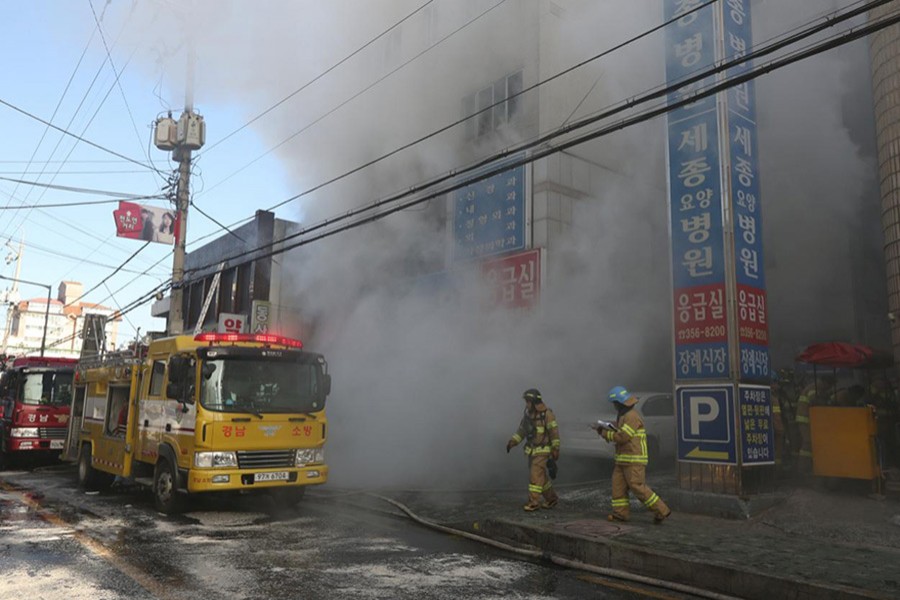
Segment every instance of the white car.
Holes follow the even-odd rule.
[[[676,430],[673,395],[667,392],[636,392],[632,394],[638,399],[637,409],[643,417],[647,434],[647,441],[650,463],[658,465],[662,462],[673,462],[676,454]],[[594,414],[582,415],[573,419],[571,415],[557,415],[562,443],[562,453],[580,456],[590,456],[613,459],[614,454],[614,445],[603,440],[590,425],[599,419],[615,421],[615,412],[608,411],[603,413],[598,411]]]

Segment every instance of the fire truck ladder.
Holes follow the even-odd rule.
[[[200,314],[196,325],[193,331],[194,335],[201,333],[203,324],[205,320],[212,299],[217,292],[219,285],[222,271],[224,268],[226,263],[224,260],[219,266],[214,276],[209,290],[207,294]]]

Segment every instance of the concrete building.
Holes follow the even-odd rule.
[[[82,343],[81,336],[85,316],[89,314],[100,314],[109,318],[106,329],[107,347],[113,350],[116,346],[118,327],[121,317],[116,315],[114,309],[93,303],[79,301],[83,291],[83,284],[72,281],[64,281],[59,284],[57,297],[50,300],[49,315],[46,297],[38,297],[19,301],[12,306],[8,320],[5,334],[6,346],[6,353],[12,355],[37,355],[40,351],[44,333],[45,316],[47,320],[45,355],[72,358],[78,358]]]

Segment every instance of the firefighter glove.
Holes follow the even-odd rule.
[[[559,459],[559,449],[553,449],[551,453],[551,457],[553,461],[558,461]]]
[[[511,449],[515,446],[515,443],[511,440],[510,439],[507,443],[506,448],[507,453],[509,453]]]
[[[556,479],[558,468],[557,464],[555,459],[551,458],[547,463],[548,474],[551,479]]]

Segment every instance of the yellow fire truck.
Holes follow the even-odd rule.
[[[110,484],[117,475],[152,487],[156,509],[167,514],[181,511],[190,493],[262,490],[276,495],[281,502],[292,504],[300,500],[307,486],[325,483],[328,472],[323,449],[326,437],[325,403],[332,383],[324,356],[304,350],[300,341],[274,335],[204,333],[158,339],[129,353],[111,353],[100,359],[83,359],[77,366],[65,456],[78,462],[78,484],[89,490]]]

